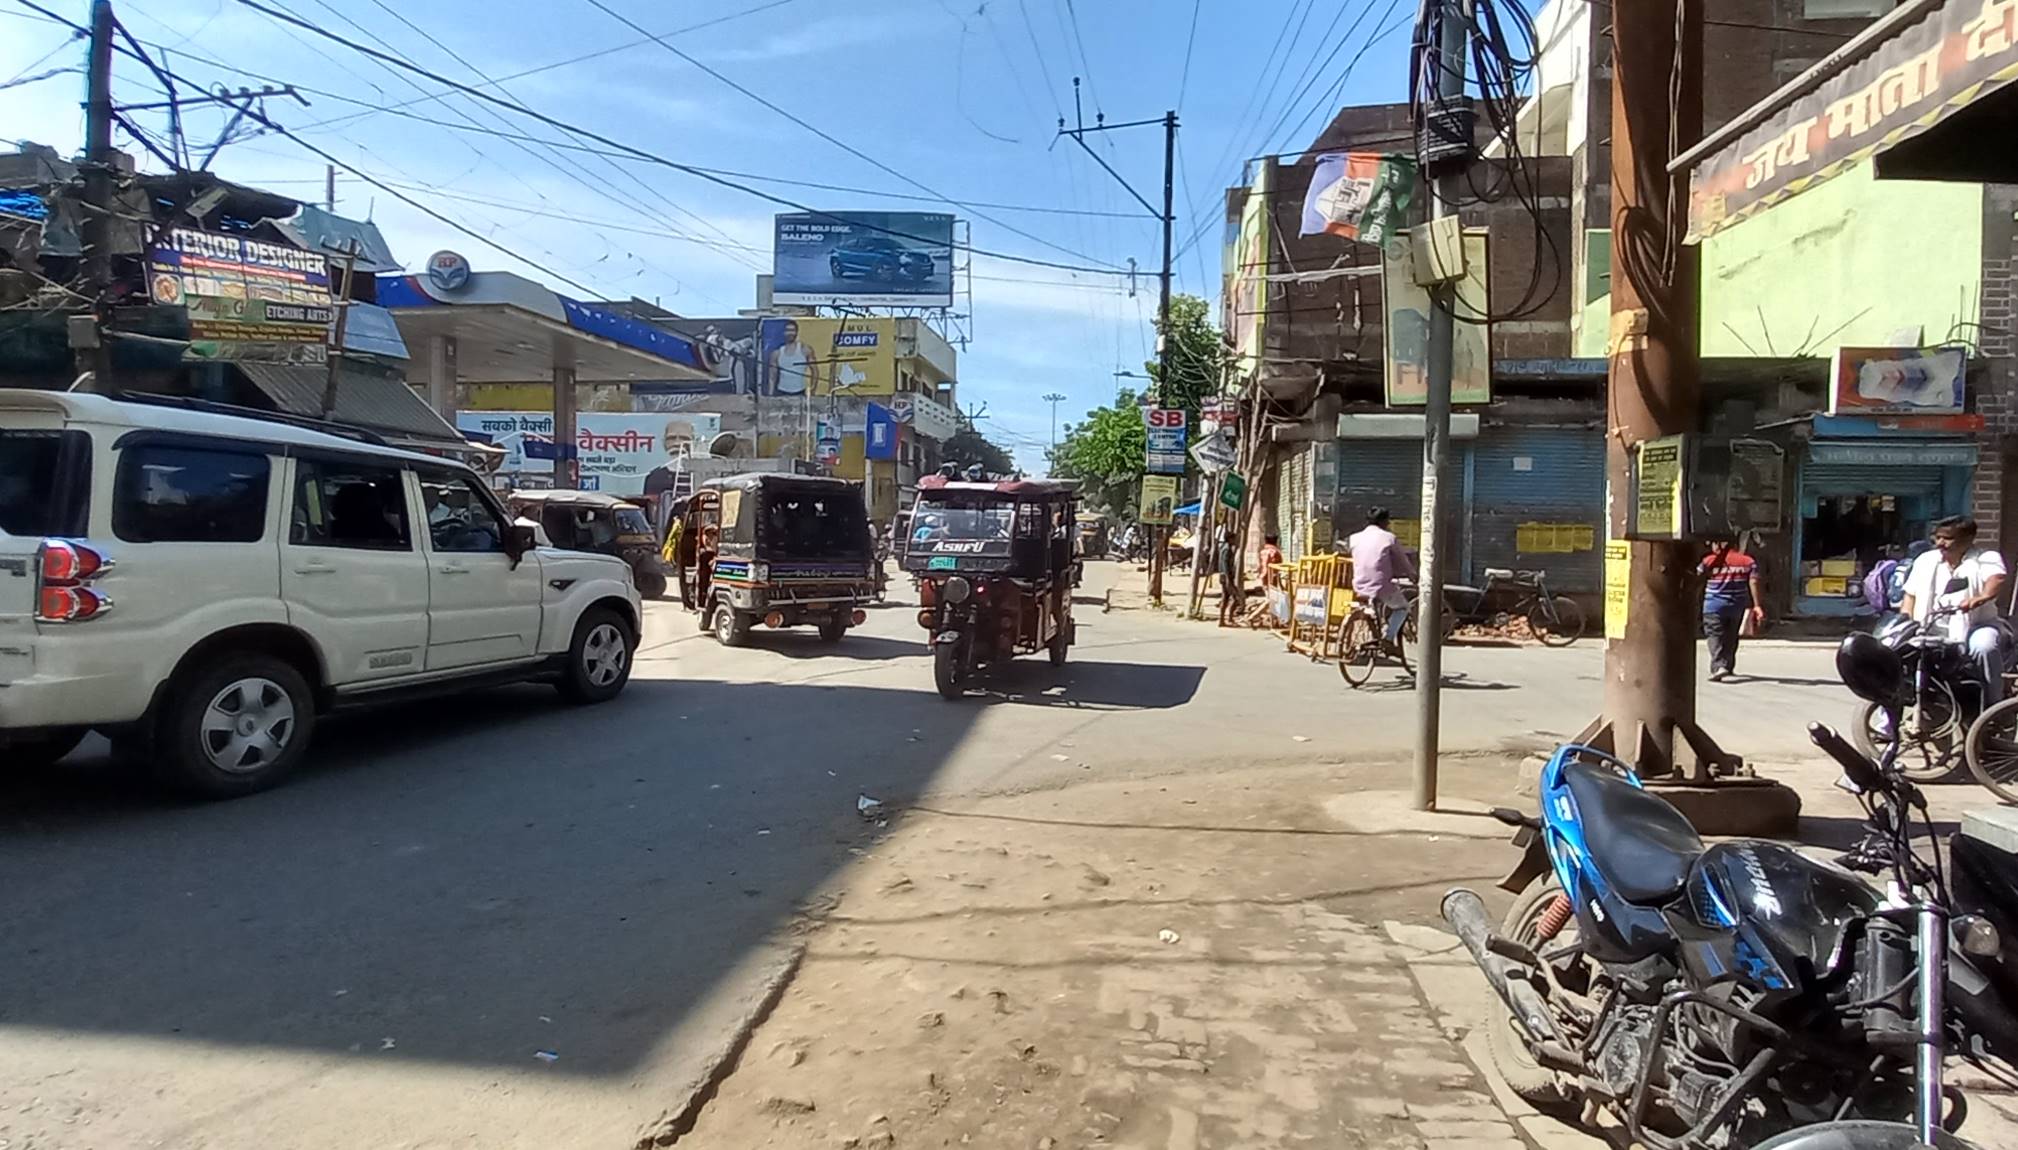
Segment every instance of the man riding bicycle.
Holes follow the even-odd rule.
[[[1366,527],[1346,540],[1353,564],[1353,587],[1356,595],[1375,605],[1384,621],[1383,638],[1391,646],[1397,641],[1407,616],[1407,598],[1398,581],[1417,577],[1415,566],[1389,527],[1391,516],[1386,508],[1375,508],[1368,514]]]
[[[1950,644],[1965,647],[1981,676],[1984,708],[2000,701],[2003,684],[2003,653],[2008,637],[1996,605],[2008,578],[2005,562],[1997,550],[1975,546],[1979,526],[1972,517],[1955,516],[1936,521],[1929,534],[1935,547],[1915,559],[1906,580],[1900,612],[1924,626],[1943,626]],[[1957,578],[1966,582],[1966,587],[1950,593],[1944,589]]]

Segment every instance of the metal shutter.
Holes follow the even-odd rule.
[[[1546,571],[1552,592],[1595,592],[1602,588],[1602,553],[1605,480],[1605,444],[1600,428],[1500,425],[1485,427],[1474,444],[1470,526],[1471,579],[1482,580],[1485,567]]]
[[[1939,496],[1943,488],[1944,468],[1937,466],[1901,466],[1805,463],[1801,473],[1801,481],[1804,495],[1860,495]]]
[[[1369,509],[1385,506],[1396,520],[1415,522],[1420,519],[1423,446],[1420,440],[1345,439],[1337,442],[1337,496],[1333,520],[1342,539],[1364,526]],[[1444,490],[1451,489],[1447,479]]]

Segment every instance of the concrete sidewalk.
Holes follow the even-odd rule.
[[[1405,767],[1395,762],[1230,770],[921,805],[900,813],[800,928],[808,950],[796,979],[682,1144],[709,1148],[949,1146],[1199,1148],[1311,1144],[1436,1150],[1601,1147],[1611,1143],[1521,1105],[1496,1078],[1480,1044],[1488,990],[1436,916],[1441,893],[1459,883],[1482,891],[1496,915],[1511,900],[1492,886],[1515,858],[1504,828],[1482,814],[1491,803],[1516,803],[1513,760],[1483,757],[1446,763],[1444,814],[1408,810]],[[1974,1092],[1967,1135],[1984,1147],[2018,1145],[2012,1098]],[[1840,833],[1855,804],[1818,797],[1808,837],[1824,843]],[[1828,781],[1807,767],[1794,780],[1811,796]]]

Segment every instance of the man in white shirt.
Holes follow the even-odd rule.
[[[1398,584],[1398,580],[1416,578],[1416,569],[1390,528],[1390,515],[1386,508],[1375,508],[1369,513],[1366,527],[1348,538],[1347,544],[1353,563],[1354,594],[1378,605],[1385,613],[1384,639],[1391,644],[1396,641],[1406,620],[1407,595]]]
[[[1933,622],[1944,629],[1949,643],[1965,645],[1983,680],[1985,707],[2002,698],[2004,634],[1996,604],[2007,582],[2007,565],[1996,550],[1974,546],[1979,527],[1973,518],[1956,516],[1937,520],[1929,533],[1935,548],[1916,558],[1906,579],[1901,613],[1925,625]],[[1967,585],[1958,591],[1945,591],[1948,584],[1959,578]],[[1935,622],[1932,617],[1936,609],[1955,609]]]

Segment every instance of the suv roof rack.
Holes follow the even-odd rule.
[[[184,409],[278,423],[359,441],[373,446],[390,447],[389,443],[377,433],[352,424],[190,397],[156,393],[122,390],[110,394],[112,398],[127,402]]]

